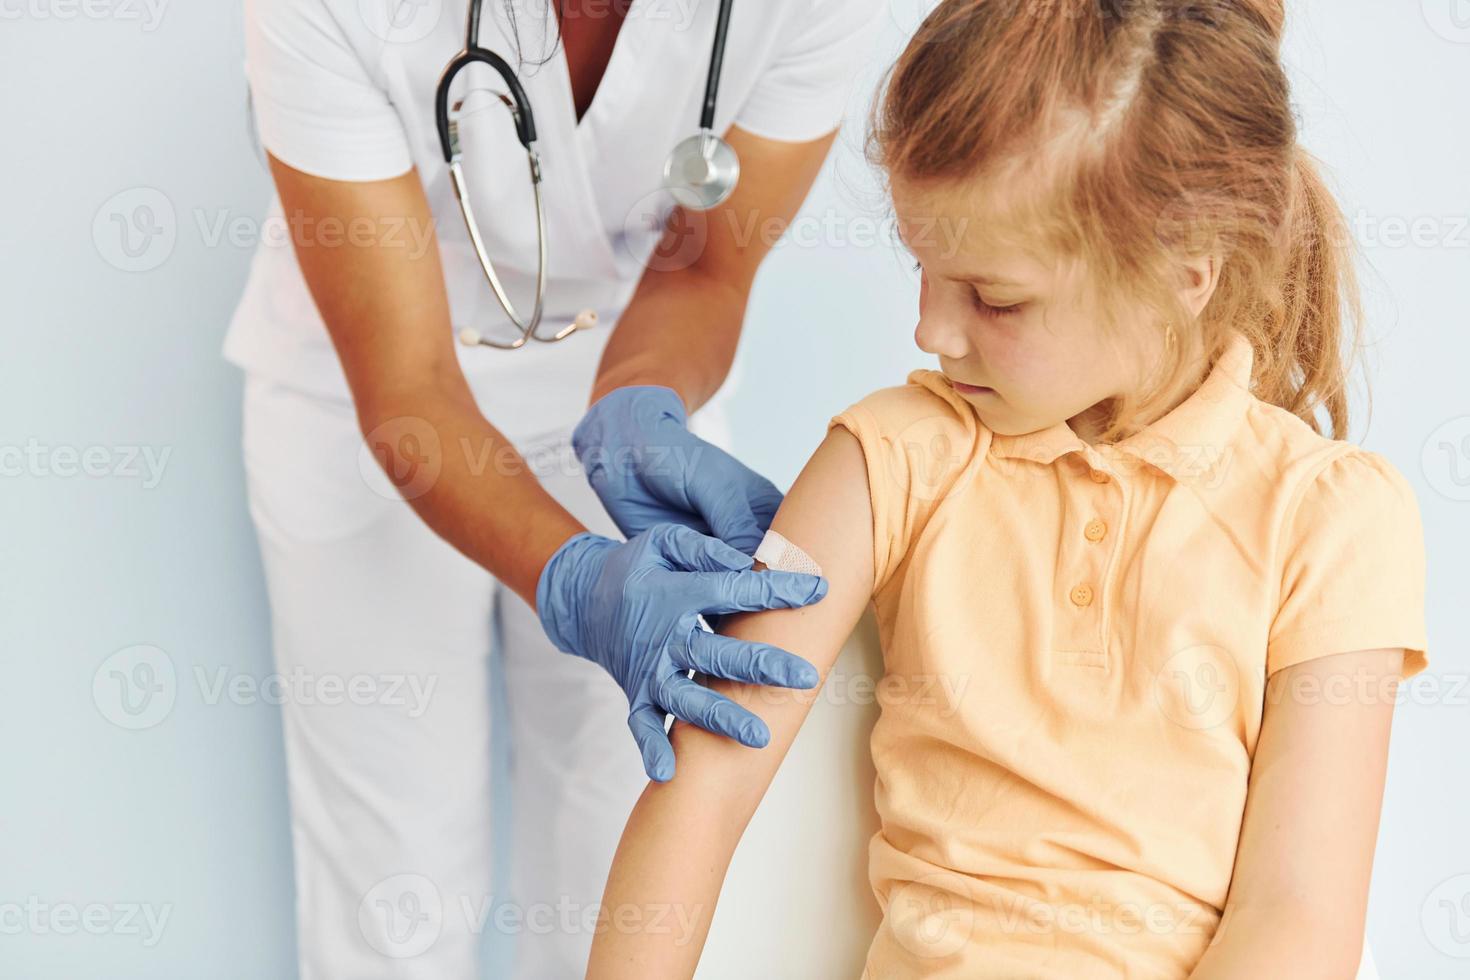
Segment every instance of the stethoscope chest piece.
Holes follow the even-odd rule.
[[[725,202],[738,182],[740,171],[739,156],[728,143],[709,130],[702,130],[677,144],[667,157],[663,172],[663,185],[679,205],[692,210],[707,210]]]

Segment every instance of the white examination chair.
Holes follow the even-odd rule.
[[[872,683],[883,675],[882,657],[871,608],[844,648],[733,857],[696,978],[700,980],[746,980],[754,975],[770,980],[858,980],[866,952],[881,918],[867,878],[867,846],[879,826],[873,802],[874,773],[868,740],[878,714]],[[873,679],[864,685],[846,682],[856,674]]]

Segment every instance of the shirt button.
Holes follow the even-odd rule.
[[[1110,477],[1107,473],[1093,468],[1089,473],[1090,479],[1097,484],[1104,484],[1109,482]]]
[[[1093,591],[1091,587],[1087,585],[1080,585],[1075,587],[1071,590],[1070,597],[1074,604],[1080,607],[1086,607],[1091,603],[1093,596]]]
[[[1084,527],[1084,535],[1086,539],[1092,542],[1100,541],[1105,536],[1106,530],[1106,525],[1101,519],[1093,519]]]

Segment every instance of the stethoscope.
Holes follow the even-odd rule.
[[[482,0],[470,0],[464,49],[445,67],[436,95],[436,120],[441,146],[455,194],[483,273],[506,314],[521,333],[513,342],[494,341],[467,327],[458,334],[462,343],[512,350],[522,347],[531,339],[548,343],[560,341],[580,330],[596,326],[596,311],[582,310],[571,323],[549,338],[536,333],[542,317],[547,257],[546,237],[539,157],[534,147],[537,136],[531,104],[513,69],[501,56],[477,45]],[[535,303],[529,317],[523,320],[515,310],[490,260],[466,187],[458,128],[463,99],[449,107],[450,89],[459,72],[476,61],[491,66],[504,80],[509,94],[495,93],[512,114],[518,140],[527,153],[536,212],[538,251]],[[732,0],[720,1],[698,132],[678,143],[667,157],[663,171],[663,185],[679,205],[694,210],[706,210],[726,201],[739,180],[739,159],[733,148],[712,130]]]

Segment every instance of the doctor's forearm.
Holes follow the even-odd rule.
[[[688,269],[675,272],[651,272],[645,275],[606,346],[588,404],[617,388],[632,385],[664,385],[677,391],[690,414],[708,401],[725,381],[738,346],[750,284],[734,283]]]
[[[429,237],[422,251],[393,247],[352,237],[331,248],[303,233],[327,220],[352,228],[365,221],[378,227],[433,228],[433,220],[416,171],[383,181],[334,181],[311,175],[269,158],[284,211],[292,217],[294,253],[343,366],[368,446],[399,492],[434,531],[534,605],[536,585],[549,556],[571,536],[585,529],[545,491],[509,442],[481,414],[454,353],[450,313],[436,238]]]
[[[423,385],[395,386],[390,390],[358,395],[358,420],[371,452],[419,516],[442,538],[512,588],[534,610],[537,583],[548,559],[569,537],[587,530],[547,492],[511,442],[484,418],[460,377]]]

